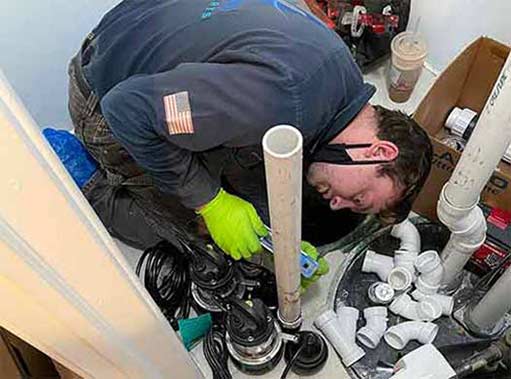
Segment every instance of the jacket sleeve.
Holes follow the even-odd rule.
[[[180,65],[173,70],[153,75],[138,75],[121,82],[107,93],[101,101],[101,109],[114,135],[141,167],[149,173],[161,191],[179,196],[183,204],[190,208],[196,208],[210,201],[216,194],[220,185],[220,178],[212,176],[202,162],[200,153],[220,146],[237,147],[259,144],[265,131],[272,126],[281,123],[289,123],[298,127],[301,103],[292,86],[286,76],[269,66],[262,64],[218,63],[188,63]]]

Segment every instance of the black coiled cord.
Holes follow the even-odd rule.
[[[213,379],[232,379],[232,376],[228,368],[228,354],[225,339],[225,331],[220,325],[214,325],[209,331],[204,341],[203,350],[206,359],[213,373]]]
[[[153,299],[170,323],[174,330],[178,329],[178,319],[188,318],[190,310],[191,284],[189,269],[189,256],[173,245],[165,240],[156,245],[145,250],[137,263],[136,274],[141,277],[146,288]],[[143,277],[139,274],[144,266],[144,272]]]

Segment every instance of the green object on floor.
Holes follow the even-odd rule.
[[[178,321],[179,332],[180,332],[184,346],[189,352],[196,341],[197,341],[204,337],[211,327],[212,325],[211,313],[207,313],[194,318],[182,319]]]

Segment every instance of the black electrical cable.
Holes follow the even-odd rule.
[[[204,340],[203,351],[206,359],[211,369],[213,375],[213,379],[233,379],[228,367],[228,354],[225,339],[225,330],[219,325],[214,325],[208,332]]]
[[[178,329],[178,319],[188,318],[190,310],[191,284],[189,272],[189,257],[174,245],[166,241],[162,241],[156,245],[145,250],[137,263],[136,274],[143,278],[143,282],[147,290],[153,299],[170,323],[174,330]],[[140,274],[143,266],[144,270],[143,276]]]
[[[307,337],[302,343],[293,356],[289,361],[284,370],[280,378],[281,379],[286,379],[287,376],[292,367],[298,358],[301,352],[303,351],[307,344],[309,339],[314,337],[307,336]]]

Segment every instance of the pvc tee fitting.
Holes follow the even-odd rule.
[[[348,307],[343,307],[338,310],[338,314],[331,310],[323,312],[314,322],[315,325],[325,336],[340,356],[346,367],[350,366],[362,358],[366,353],[356,344],[355,339],[356,325],[359,313],[357,309]]]
[[[449,316],[452,314],[454,306],[454,297],[440,294],[436,294],[430,295],[425,294],[418,289],[417,289],[410,294],[415,300],[420,301],[427,299],[432,299],[437,302],[440,306],[442,310],[442,315]]]
[[[379,254],[371,250],[367,250],[362,267],[362,271],[368,273],[376,273],[382,281],[387,281],[390,271],[394,268],[394,263],[393,258],[385,255]]]
[[[440,304],[432,298],[426,298],[418,302],[412,300],[412,298],[407,294],[403,294],[392,302],[389,308],[394,314],[399,315],[410,320],[421,321],[432,321],[438,318],[442,315],[442,308]]]
[[[392,236],[401,240],[399,250],[406,251],[417,254],[419,253],[421,246],[421,242],[420,235],[417,229],[413,223],[408,219],[406,219],[401,223],[394,226],[391,231]]]
[[[397,350],[402,350],[412,340],[416,340],[422,344],[428,344],[433,342],[438,332],[439,327],[433,323],[417,321],[408,321],[389,328],[384,336],[386,343],[393,348]]]
[[[364,317],[366,321],[366,325],[357,332],[357,337],[358,341],[367,347],[371,349],[375,349],[378,345],[385,332],[387,329],[387,307],[377,306],[375,307],[369,307],[364,310]]]

